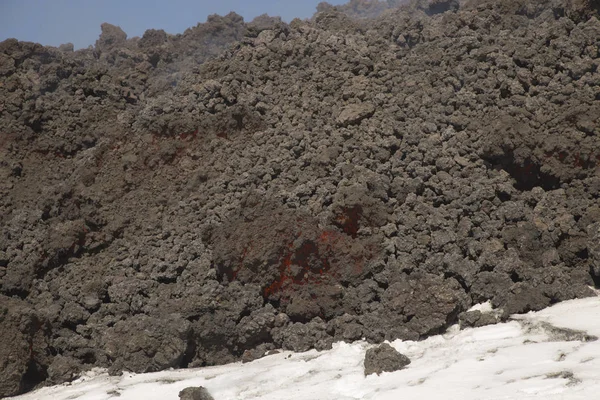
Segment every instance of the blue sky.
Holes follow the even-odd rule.
[[[25,41],[31,41],[54,46],[69,42],[80,48],[94,44],[100,33],[100,23],[107,22],[118,25],[127,33],[128,37],[141,36],[146,29],[163,29],[169,33],[181,33],[187,28],[205,21],[209,14],[226,14],[233,10],[249,21],[260,14],[278,15],[289,21],[295,17],[306,18],[312,16],[320,0],[166,0],[159,1],[153,0],[0,0],[0,41],[13,37]],[[347,0],[328,0],[331,5],[344,4]]]

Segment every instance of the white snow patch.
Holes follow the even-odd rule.
[[[515,399],[578,400],[598,398],[600,391],[600,341],[558,341],[547,329],[548,325],[584,331],[590,335],[600,336],[600,297],[564,302],[540,312],[523,315],[507,323],[460,331],[454,326],[446,334],[432,337],[420,342],[396,341],[391,345],[412,359],[412,363],[404,370],[365,377],[363,370],[364,353],[371,345],[361,342],[351,344],[336,343],[332,350],[323,352],[311,351],[299,354],[284,352],[243,365],[239,363],[222,366],[190,370],[167,371],[148,374],[125,374],[118,378],[95,371],[68,385],[46,388],[15,398],[19,400],[98,400],[115,399],[176,400],[180,390],[190,386],[205,386],[216,400],[250,399],[273,400],[289,399],[298,400],[348,400],[353,399],[402,400],[510,400]]]
[[[479,311],[483,313],[488,313],[494,311],[492,305],[490,301],[487,301],[487,302],[474,305],[467,311]]]

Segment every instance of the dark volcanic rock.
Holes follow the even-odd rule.
[[[215,400],[210,394],[206,388],[202,387],[190,387],[186,388],[179,392],[179,396],[180,400]]]
[[[82,365],[73,358],[56,355],[47,369],[48,381],[54,385],[72,381],[78,377],[82,369]]]
[[[47,371],[51,359],[49,345],[49,327],[46,321],[24,302],[0,295],[0,331],[2,338],[0,346],[0,397],[13,396],[32,389],[44,381],[48,376]]]
[[[101,34],[99,38],[96,43],[96,49],[102,51],[109,50],[114,47],[120,45],[124,44],[127,38],[127,34],[118,26],[113,25],[108,23],[103,23],[101,26]]]
[[[103,349],[113,362],[108,372],[117,373],[123,370],[139,373],[157,371],[181,365],[189,346],[188,342],[191,332],[191,325],[188,321],[177,316],[166,317],[161,319],[153,318],[143,315],[138,315],[123,321],[117,322],[114,327],[107,329],[102,338]]]
[[[400,353],[387,343],[385,343],[366,351],[364,365],[364,372],[365,376],[372,374],[380,374],[383,372],[393,372],[402,369],[411,363],[410,359],[404,355]]]
[[[493,313],[487,312],[482,312],[478,310],[471,311],[465,312],[459,315],[459,320],[461,329],[468,328],[475,328],[495,324],[501,321],[500,320],[499,316]]]
[[[353,104],[343,109],[337,119],[338,124],[345,127],[351,125],[358,123],[364,119],[372,116],[375,111],[375,107],[369,103],[364,104]]]
[[[416,340],[442,332],[474,304],[488,301],[506,314],[540,309],[559,301],[591,295],[590,286],[600,284],[599,224],[600,72],[598,2],[585,0],[419,1],[411,2],[354,0],[343,6],[321,5],[313,20],[286,22],[263,15],[247,25],[237,13],[212,17],[176,36],[157,29],[131,40],[118,26],[104,25],[95,48],[73,51],[9,39],[0,44],[0,303],[8,312],[0,324],[0,336],[13,338],[15,346],[0,349],[4,393],[18,393],[43,382],[62,382],[91,367],[141,371],[216,364],[254,358],[275,347],[300,351],[329,348],[335,340]],[[475,325],[486,322],[483,316],[464,314]]]
[[[591,224],[587,227],[588,233],[588,244],[587,248],[588,252],[591,262],[590,268],[590,272],[594,281],[597,286],[600,286],[600,223],[594,223],[596,224]]]

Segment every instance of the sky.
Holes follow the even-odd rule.
[[[162,29],[171,34],[181,33],[187,28],[206,21],[207,16],[214,14],[224,15],[233,10],[243,16],[246,21],[251,21],[254,17],[266,13],[273,16],[278,15],[288,22],[295,18],[308,18],[312,16],[321,0],[125,0],[0,0],[0,41],[11,38],[54,46],[69,42],[74,44],[76,49],[83,48],[94,44],[100,33],[100,25],[105,22],[120,26],[131,37],[140,36],[148,29]],[[331,5],[345,4],[348,0],[328,0]]]
[[[192,386],[204,386],[216,400],[282,400],[398,400],[506,400],[510,399],[545,400],[582,400],[597,399],[600,388],[600,340],[595,340],[589,335],[600,336],[600,297],[563,302],[539,312],[515,316],[509,322],[480,328],[459,330],[457,326],[451,327],[446,334],[434,336],[419,342],[397,340],[391,343],[396,350],[409,357],[411,363],[403,370],[364,377],[363,364],[366,350],[373,346],[364,342],[334,344],[332,350],[320,352],[313,350],[303,353],[282,352],[246,364],[238,363],[223,366],[143,374],[125,373],[121,376],[111,376],[101,371],[93,371],[72,384],[45,388],[13,400],[153,400],[176,399],[180,390]],[[473,307],[483,312],[490,312],[491,305]]]

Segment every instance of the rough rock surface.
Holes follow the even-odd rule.
[[[10,39],[0,43],[0,274],[1,337],[12,337],[16,346],[0,347],[1,396],[18,393],[40,384],[70,380],[82,370],[98,367],[139,372],[174,367],[213,365],[255,357],[274,347],[301,351],[328,348],[334,341],[418,339],[443,331],[474,304],[489,301],[507,315],[539,309],[563,300],[590,295],[600,280],[599,224],[600,162],[600,25],[596,1],[554,0],[417,1],[401,8],[396,2],[353,1],[339,8],[323,5],[312,20],[287,23],[265,15],[246,25],[239,15],[215,16],[177,36],[151,29],[140,38],[129,38],[120,28],[105,24],[95,48],[74,51],[70,45],[53,48]]]
[[[2,397],[16,395],[24,391],[33,389],[38,382],[33,382],[29,379],[39,374],[45,374],[45,368],[51,360],[49,344],[49,325],[32,308],[23,301],[17,299],[13,299],[0,295],[0,331],[2,339],[0,343],[0,393]]]
[[[406,356],[400,353],[387,343],[385,343],[366,351],[364,365],[364,372],[365,376],[372,374],[380,374],[383,372],[393,372],[401,369],[407,366],[411,363],[410,359]]]
[[[459,323],[461,329],[470,328],[475,328],[498,323],[500,320],[499,315],[492,312],[482,312],[478,310],[474,310],[472,311],[468,311],[459,315]]]
[[[179,392],[179,396],[180,400],[215,400],[210,394],[206,388],[202,387],[189,387]]]

